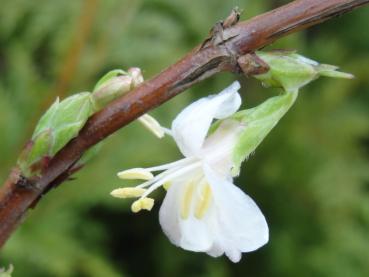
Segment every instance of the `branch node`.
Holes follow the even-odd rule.
[[[28,190],[36,192],[42,192],[42,188],[41,188],[37,185],[37,181],[33,181],[19,174],[17,182],[15,184],[16,187],[23,190]]]
[[[250,53],[240,56],[237,60],[237,62],[241,72],[242,72],[247,76],[249,76],[263,74],[269,71],[269,65],[260,58],[253,52],[254,53]]]
[[[230,38],[225,37],[223,32],[224,30],[234,26],[235,25],[239,22],[241,12],[243,12],[237,7],[235,7],[227,17],[225,20],[222,20],[215,23],[215,24],[210,31],[208,37],[204,40],[199,49],[200,50],[208,47],[215,46],[220,44],[224,44],[227,41],[234,37],[228,37]]]

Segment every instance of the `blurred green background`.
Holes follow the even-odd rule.
[[[244,255],[240,263],[234,265],[224,257],[214,259],[205,254],[188,252],[173,246],[161,231],[158,220],[158,211],[163,193],[157,193],[157,204],[151,213],[132,214],[129,207],[131,202],[112,198],[109,194],[111,190],[126,183],[116,178],[116,171],[132,167],[157,165],[177,159],[180,155],[175,145],[169,138],[158,140],[135,122],[110,137],[98,157],[76,175],[76,180],[67,182],[48,193],[8,242],[0,254],[0,267],[12,263],[15,267],[14,276],[105,276],[215,276],[369,276],[369,31],[369,6],[279,41],[272,48],[298,49],[300,53],[322,62],[339,65],[356,76],[353,81],[320,79],[302,89],[298,102],[243,167],[242,174],[235,182],[255,199],[268,220],[271,234],[269,243],[258,251]],[[173,63],[201,41],[215,22],[225,17],[236,4],[244,9],[243,20],[276,7],[290,1],[256,0],[235,1],[217,0],[212,1],[164,0],[92,0],[76,1],[24,0],[0,0],[0,180],[5,179],[39,117],[57,96],[65,97],[75,92],[90,90],[101,75],[113,68],[141,67],[147,79]],[[152,112],[167,127],[179,111],[192,101],[202,96],[219,91],[237,77],[243,84],[242,94],[245,107],[251,107],[276,94],[277,90],[264,89],[254,80],[228,74],[221,74],[203,82]]]

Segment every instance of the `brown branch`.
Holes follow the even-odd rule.
[[[217,37],[196,48],[175,64],[126,95],[118,99],[96,114],[89,120],[78,136],[65,146],[51,161],[49,165],[38,180],[30,181],[21,176],[18,170],[14,169],[0,191],[0,245],[4,244],[7,239],[22,219],[28,209],[46,192],[54,185],[61,182],[70,175],[70,169],[87,149],[105,138],[141,115],[168,100],[194,84],[221,71],[232,71],[237,72],[239,69],[236,62],[239,57],[263,47],[288,34],[322,22],[350,11],[369,2],[369,0],[299,0],[231,27],[222,31],[221,38]]]

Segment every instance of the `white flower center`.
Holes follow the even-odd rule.
[[[193,210],[194,216],[198,219],[202,219],[208,210],[210,206],[212,198],[212,194],[211,189],[205,178],[203,176],[199,179],[193,179],[185,185],[182,199],[181,204],[180,214],[182,219],[187,219],[191,213],[191,209],[193,206]]]

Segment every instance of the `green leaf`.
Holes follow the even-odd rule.
[[[51,121],[51,126],[48,127],[53,129],[54,142],[51,148],[51,156],[53,156],[73,138],[77,136],[79,132],[93,112],[94,109],[90,93],[80,93],[69,97],[60,103],[58,110]]]
[[[252,153],[254,152],[257,147],[294,103],[298,94],[297,92],[293,92],[270,98],[258,106],[251,109],[244,110],[237,113],[228,119],[235,119],[245,126],[245,128],[239,136],[233,151],[233,157],[234,167],[232,170],[233,175],[238,175],[240,170],[241,163]]]
[[[45,155],[45,152],[49,157],[50,153],[50,147],[52,143],[53,139],[52,137],[52,133],[50,129],[46,129],[41,132],[37,135],[33,141],[33,146],[31,150],[29,155],[28,160],[32,163],[36,161],[41,157]]]
[[[340,78],[351,79],[355,76],[349,73],[348,73],[337,71],[338,67],[332,65],[324,64],[321,64],[315,68],[318,70],[320,76],[330,77],[335,78]]]
[[[270,69],[267,73],[253,76],[257,79],[262,81],[265,86],[278,87],[282,88],[286,91],[295,91],[299,89],[303,86],[318,78],[320,76],[339,78],[345,78],[349,79],[354,77],[352,74],[345,73],[337,71],[338,67],[331,65],[322,64],[290,51],[278,51],[264,52],[260,51],[255,53],[265,62],[269,65]]]
[[[40,163],[42,159],[50,157],[50,151],[53,141],[52,133],[50,129],[46,129],[39,132],[37,136],[35,136],[33,140],[28,143],[22,152],[18,160],[18,165],[22,172],[24,177],[31,177],[32,175],[39,174],[42,168],[39,166],[34,166]]]
[[[71,96],[62,101],[58,106],[57,111],[53,115],[53,116],[49,122],[50,125],[48,127],[54,128],[54,129],[63,127],[65,125],[72,124],[79,121],[86,121],[88,117],[92,114],[93,110],[91,95],[89,92],[83,92]]]
[[[58,98],[41,118],[36,127],[30,143],[26,147],[23,151],[18,160],[18,165],[25,177],[30,177],[39,174],[43,169],[39,166],[34,167],[35,164],[39,162],[44,158],[51,158],[73,138],[77,136],[79,132],[85,124],[87,120],[94,111],[93,101],[89,92],[83,92],[69,97],[60,102]]]
[[[58,97],[55,101],[50,107],[42,116],[36,126],[32,138],[33,139],[41,132],[50,127],[52,119],[53,119],[59,107],[60,102]]]

